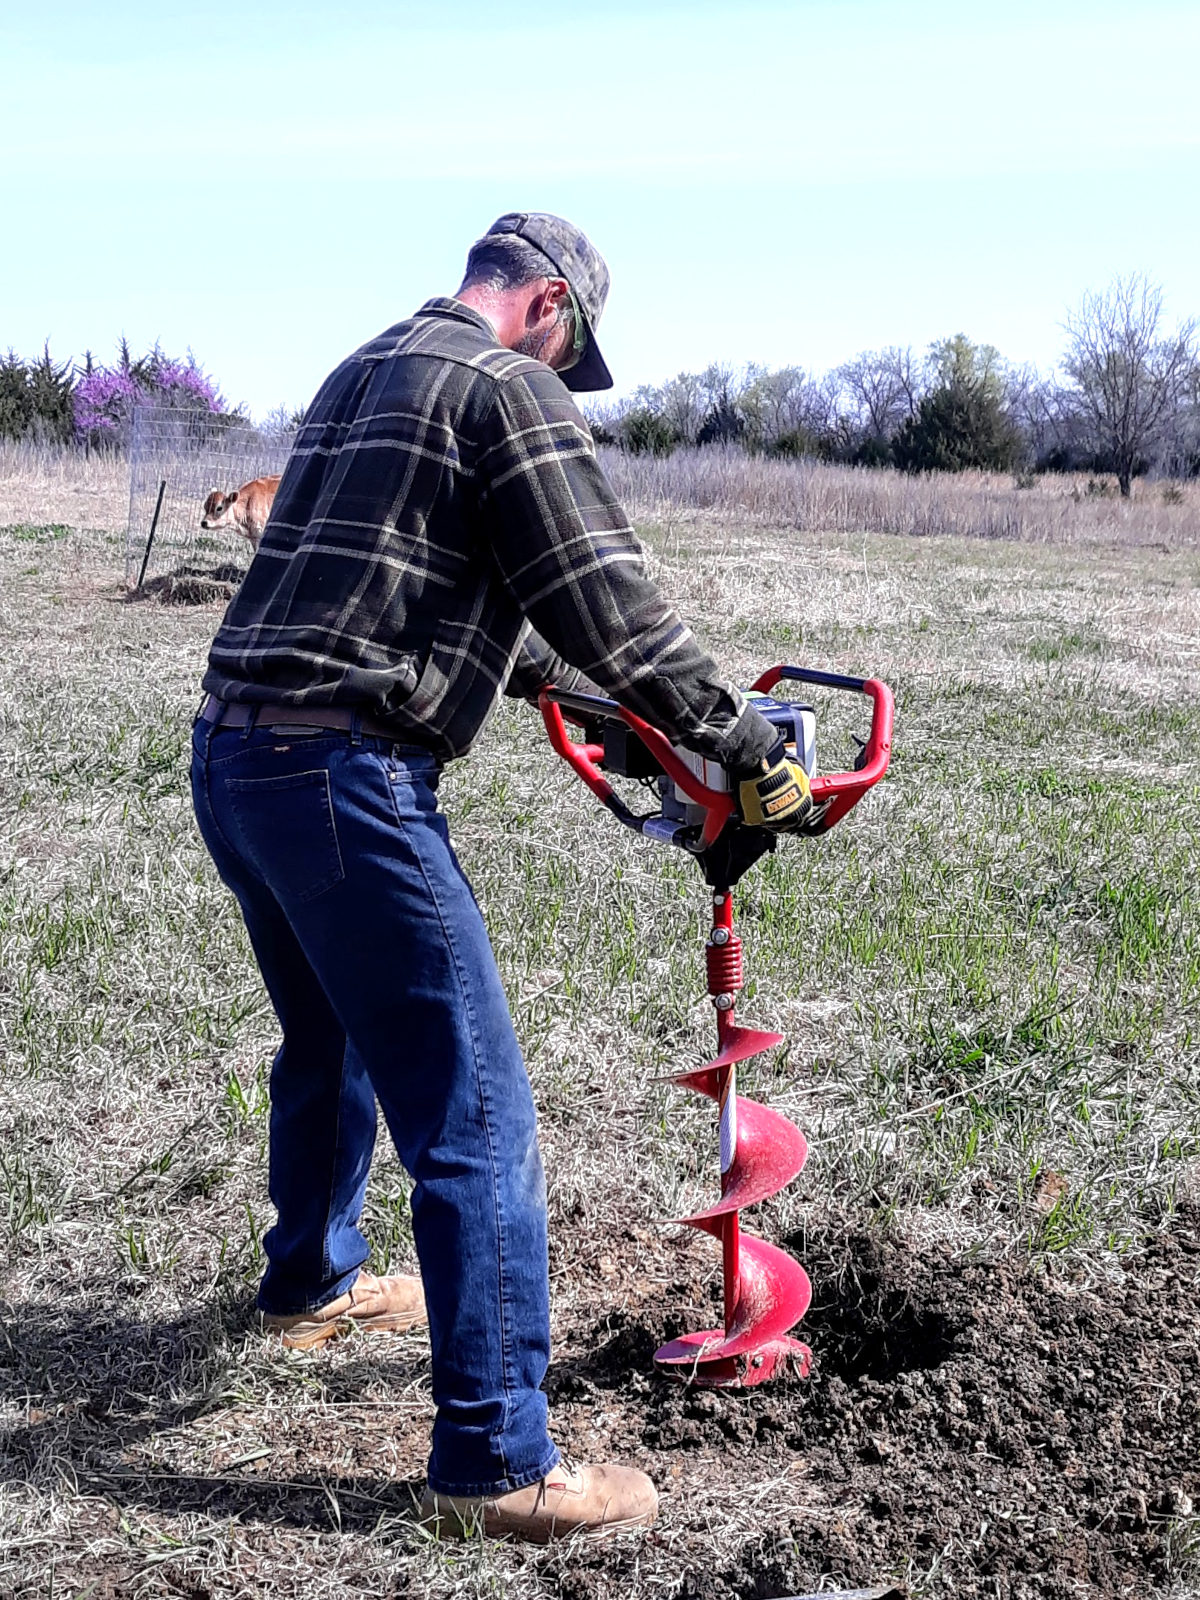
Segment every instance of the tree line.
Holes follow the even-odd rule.
[[[215,382],[190,353],[183,359],[168,356],[157,343],[143,355],[136,357],[122,338],[115,363],[97,363],[88,351],[82,364],[55,361],[46,342],[40,357],[25,361],[10,348],[0,360],[0,438],[122,451],[128,443],[134,409],[142,403],[198,412],[233,423],[249,421],[243,411],[229,407]]]
[[[719,443],[778,457],[808,457],[865,466],[891,465],[915,472],[974,468],[1037,471],[1089,470],[1115,474],[1122,494],[1129,495],[1134,477],[1150,471],[1176,477],[1200,475],[1200,357],[1194,320],[1167,327],[1161,287],[1136,273],[1084,298],[1066,319],[1062,365],[1050,375],[1007,362],[994,347],[957,334],[918,353],[905,346],[863,352],[825,375],[790,367],[712,365],[639,390],[616,406],[591,405],[587,411],[596,439],[635,453],[668,454],[677,447]],[[242,410],[230,407],[195,357],[171,358],[157,344],[137,358],[122,339],[115,363],[55,362],[47,345],[34,360],[23,360],[11,350],[0,361],[0,437],[121,450],[128,442],[134,409],[143,402],[196,411],[232,423],[249,421]],[[269,434],[295,427],[302,414],[279,407],[263,425]]]
[[[1066,319],[1061,369],[1049,375],[1007,362],[992,345],[975,343],[962,334],[937,342],[922,354],[901,346],[863,352],[823,376],[793,367],[712,365],[700,373],[682,373],[663,385],[642,387],[616,406],[591,405],[588,417],[597,440],[636,453],[668,454],[677,447],[725,444],[776,457],[808,457],[865,466],[892,465],[910,471],[982,469],[1041,471],[1089,470],[1115,474],[1122,494],[1129,495],[1134,477],[1153,470],[1171,476],[1200,475],[1200,361],[1194,320],[1167,327],[1161,287],[1137,273],[1085,297]]]

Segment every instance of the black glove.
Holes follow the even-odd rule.
[[[725,826],[713,845],[697,853],[697,859],[707,884],[715,889],[729,889],[764,855],[773,851],[776,845],[776,837],[770,830],[761,827],[749,828],[732,819]]]

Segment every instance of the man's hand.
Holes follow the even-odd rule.
[[[784,831],[801,826],[806,821],[813,809],[808,776],[798,763],[787,756],[783,742],[779,740],[767,754],[753,773],[743,775],[737,785],[737,804],[743,822],[749,826]]]

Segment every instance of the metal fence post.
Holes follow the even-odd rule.
[[[135,592],[140,592],[142,588],[163,502],[166,486],[165,477],[160,483],[156,504],[149,531],[138,581]]]

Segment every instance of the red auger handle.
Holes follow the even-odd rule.
[[[567,732],[561,706],[582,716],[591,711],[620,716],[644,744],[666,772],[694,803],[704,807],[706,813],[699,844],[706,848],[714,842],[735,809],[731,794],[709,788],[682,762],[664,735],[616,702],[601,697],[567,693],[550,687],[541,691],[538,702],[552,748],[561,756],[596,796],[624,824],[640,832],[646,819],[635,815],[617,795],[598,765],[603,760],[603,746],[574,743]]]
[[[575,772],[595,795],[608,807],[619,798],[597,765],[603,758],[603,746],[575,743],[567,732],[560,704],[552,696],[556,692],[551,688],[540,691],[538,703],[552,748]]]
[[[850,811],[868,790],[885,775],[890,761],[894,714],[894,701],[891,689],[879,679],[865,679],[787,665],[780,665],[767,669],[752,686],[754,691],[767,693],[783,680],[796,681],[839,690],[863,693],[873,702],[871,726],[859,767],[854,771],[821,775],[812,779],[811,790],[814,803],[828,802],[814,831],[825,832]]]
[[[604,747],[574,742],[567,733],[562,708],[582,718],[590,713],[621,717],[664,770],[693,803],[703,807],[706,814],[700,837],[701,849],[713,844],[736,809],[731,793],[708,788],[679,757],[664,734],[616,702],[602,697],[550,688],[541,690],[538,702],[552,747],[618,819],[640,833],[646,820],[627,808],[600,769]],[[820,833],[835,825],[886,772],[890,759],[894,701],[889,687],[877,679],[863,679],[780,664],[763,672],[752,688],[765,694],[781,681],[790,680],[866,694],[873,702],[872,724],[859,770],[823,775],[812,779],[812,796],[817,806],[823,806],[817,822],[805,832]]]
[[[729,792],[714,790],[703,784],[693,771],[682,762],[669,742],[662,733],[628,710],[621,708],[620,715],[680,789],[696,804],[704,807],[706,814],[700,837],[700,846],[705,849],[714,843],[735,809],[733,798]]]

